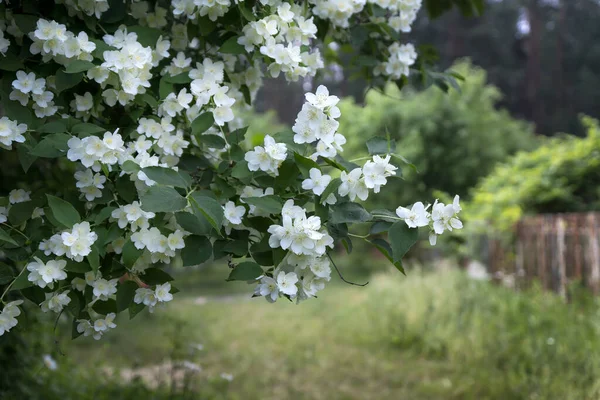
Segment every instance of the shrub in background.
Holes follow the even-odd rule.
[[[451,68],[467,78],[460,85],[460,91],[455,90],[445,93],[434,86],[423,92],[400,91],[393,85],[388,85],[383,93],[372,89],[367,95],[365,107],[356,104],[352,98],[343,99],[340,106],[344,119],[340,121],[340,131],[348,137],[348,143],[345,148],[344,157],[352,159],[363,151],[358,144],[358,138],[389,134],[397,143],[398,152],[414,163],[418,172],[410,168],[403,168],[403,181],[395,180],[390,191],[375,198],[383,205],[392,198],[400,204],[411,204],[423,198],[432,198],[436,190],[465,197],[478,180],[492,171],[496,164],[519,151],[532,149],[537,145],[531,124],[511,117],[507,111],[497,108],[502,95],[496,87],[487,83],[487,74],[483,69],[475,67],[468,61],[464,61]]]
[[[589,118],[583,118],[583,122],[587,127],[587,136],[583,138],[571,136],[564,136],[551,139],[545,144],[532,152],[521,152],[505,163],[497,167],[489,176],[482,180],[473,193],[472,201],[465,209],[468,220],[473,222],[469,228],[471,231],[485,229],[491,224],[494,230],[509,231],[520,218],[526,214],[591,211],[600,209],[600,133],[597,121]]]

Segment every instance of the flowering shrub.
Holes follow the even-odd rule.
[[[264,73],[272,77],[283,75],[290,81],[312,77],[328,63],[335,62],[335,55],[322,56],[326,43],[350,40],[363,54],[355,60],[372,84],[381,86],[389,79],[403,85],[409,75],[428,76],[426,60],[418,60],[413,44],[399,44],[400,32],[409,32],[422,1],[339,0],[291,2],[276,0],[243,1],[213,0],[132,1],[128,0],[11,0],[0,5],[0,53],[2,116],[0,123],[1,152],[15,151],[25,172],[47,158],[70,171],[75,181],[51,190],[30,191],[26,180],[2,199],[0,240],[6,264],[0,264],[0,283],[5,285],[2,302],[17,291],[47,312],[68,313],[73,317],[73,334],[98,338],[114,327],[116,314],[128,310],[132,318],[144,308],[152,309],[171,300],[177,291],[164,267],[179,257],[184,267],[200,264],[208,260],[226,258],[232,270],[229,279],[255,283],[255,294],[273,302],[282,297],[298,302],[315,296],[330,279],[333,262],[330,252],[338,242],[351,251],[351,224],[370,224],[373,236],[358,236],[374,245],[402,271],[401,259],[417,239],[417,227],[428,227],[432,244],[445,230],[460,229],[458,197],[451,205],[438,204],[369,212],[357,202],[380,190],[397,172],[393,142],[381,137],[367,141],[370,157],[362,166],[344,160],[340,154],[347,139],[338,132],[338,99],[323,86],[308,94],[292,131],[266,135],[263,144],[244,152],[244,128],[235,111],[249,107],[261,85]],[[0,315],[0,336],[16,325],[21,299],[5,304]],[[388,231],[389,242],[377,236]],[[453,79],[436,73],[438,79]]]

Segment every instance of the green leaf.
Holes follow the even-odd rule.
[[[0,70],[9,71],[17,71],[25,68],[21,60],[18,56],[8,52],[5,56],[0,55]]]
[[[85,273],[92,270],[89,264],[84,262],[77,262],[70,260],[68,260],[66,265],[65,268],[66,271],[80,273]]]
[[[389,231],[388,235],[393,253],[393,258],[394,262],[400,261],[408,251],[416,242],[418,239],[418,229],[414,228],[409,228],[404,221],[400,221],[393,224]]]
[[[94,224],[99,224],[103,222],[110,217],[112,213],[112,212],[117,208],[112,206],[109,206],[105,207],[98,213],[94,219]]]
[[[140,166],[134,162],[130,160],[127,160],[122,164],[121,168],[123,172],[130,173],[134,173],[140,171]]]
[[[112,313],[116,313],[117,311],[117,306],[116,301],[112,299],[109,299],[105,301],[97,301],[92,307],[93,310],[99,314],[106,315]]]
[[[164,77],[160,79],[159,84],[159,96],[161,100],[166,98],[169,94],[175,92],[174,85],[170,82]]]
[[[107,10],[101,16],[100,20],[101,22],[113,24],[123,20],[127,15],[127,4],[122,0],[108,0],[108,6]]]
[[[223,44],[219,49],[219,53],[226,54],[232,54],[237,55],[242,54],[245,52],[245,48],[237,42],[239,36],[233,36],[226,40]]]
[[[221,149],[225,148],[226,144],[227,144],[225,140],[221,137],[217,135],[209,134],[201,134],[196,136],[199,142],[206,145],[210,148],[217,149]]]
[[[178,84],[184,84],[189,83],[193,80],[190,77],[188,72],[184,72],[182,73],[174,76],[166,75],[164,77],[167,82]]]
[[[39,157],[48,158],[57,158],[66,155],[68,148],[68,140],[72,137],[68,135],[63,133],[56,133],[45,136],[30,152],[31,155]]]
[[[342,183],[340,178],[333,178],[328,185],[321,195],[321,199],[327,199],[327,197],[331,194],[335,193],[341,184]]]
[[[366,142],[367,147],[370,155],[383,154],[389,154],[394,153],[396,149],[396,145],[395,141],[391,140],[381,137],[373,137]]]
[[[148,191],[143,195],[141,197],[142,210],[153,212],[173,212],[181,210],[185,208],[187,204],[186,198],[180,195],[174,188],[165,186],[155,185],[150,187]]]
[[[93,271],[96,272],[98,271],[100,264],[99,254],[98,250],[96,246],[92,246],[92,250],[88,256],[87,255],[87,260],[89,263]]]
[[[163,270],[158,268],[150,268],[145,270],[144,274],[141,279],[147,284],[152,286],[161,284],[175,280],[173,277]]]
[[[227,135],[227,140],[231,145],[238,144],[243,141],[247,132],[248,128],[249,127],[245,127],[236,130]]]
[[[387,241],[377,238],[379,239],[374,239],[369,242],[374,245],[401,273],[406,274],[403,267],[401,261],[394,262],[393,257],[393,253],[392,249]]]
[[[142,170],[147,176],[149,178],[159,184],[163,185],[179,187],[183,188],[187,188],[191,186],[192,182],[190,175],[183,171],[176,171],[170,168],[165,168],[156,166],[143,168]]]
[[[19,226],[24,222],[31,218],[32,213],[35,207],[34,203],[31,200],[26,202],[18,203],[11,206],[9,210],[8,217],[10,223],[14,226]]]
[[[19,161],[25,173],[28,171],[31,165],[39,158],[29,153],[33,149],[28,143],[23,143],[17,146],[17,150]]]
[[[209,236],[213,228],[206,218],[202,214],[198,215],[193,214],[188,212],[177,212],[176,217],[177,223],[184,229],[189,232],[198,235],[205,236]]]
[[[191,125],[192,135],[198,135],[203,133],[213,126],[214,120],[212,112],[207,112],[197,117],[192,123]]]
[[[83,78],[83,73],[79,72],[80,73],[67,73],[59,69],[56,74],[55,84],[57,93],[63,92],[63,91],[71,88],[75,86],[81,82]]]
[[[364,207],[357,203],[348,202],[334,205],[331,208],[330,222],[333,224],[350,223],[365,222],[371,220],[372,217],[370,213],[365,210]]]
[[[239,10],[241,15],[249,22],[256,21],[256,19],[252,10],[252,7],[248,8],[246,4],[248,4],[245,2],[239,2],[238,5]]]
[[[2,102],[3,110],[3,116],[7,116],[9,119],[14,120],[20,123],[28,124],[28,128],[33,123],[34,119],[33,115],[30,109],[21,105],[15,101],[9,101],[6,99]]]
[[[248,239],[240,239],[236,240],[230,241],[224,246],[223,251],[231,254],[238,257],[246,256],[248,252],[248,247],[249,243]]]
[[[270,214],[280,214],[283,207],[283,200],[279,196],[271,195],[267,195],[260,197],[249,197],[242,199],[248,204],[253,205],[262,210]]]
[[[91,123],[80,123],[72,126],[71,133],[78,135],[92,135],[106,132],[107,129]]]
[[[304,176],[308,177],[310,169],[315,168],[320,170],[320,166],[314,161],[297,153],[298,152],[294,152],[294,159],[296,162],[301,172]]]
[[[138,288],[138,284],[132,281],[126,281],[118,285],[116,297],[116,308],[118,313],[119,313],[129,308],[129,305],[132,304],[133,300],[135,296],[135,293]]]
[[[69,203],[57,197],[47,194],[48,203],[53,215],[56,220],[67,228],[71,228],[75,224],[80,222],[80,216],[76,209]]]
[[[122,252],[123,262],[126,268],[131,268],[142,254],[143,250],[135,247],[131,240],[128,240],[123,247]]]
[[[9,234],[2,229],[0,227],[0,241],[15,245],[15,246],[19,244],[15,241],[15,240],[11,238]]]
[[[216,230],[218,232],[220,232],[224,216],[222,205],[212,198],[202,195],[201,193],[195,192],[190,197],[192,208],[196,214],[201,213],[199,214],[203,215]]]
[[[29,281],[28,279],[28,275],[29,275],[28,271],[22,271],[15,280],[11,287],[11,291],[16,290],[20,290],[33,286],[33,282]],[[27,267],[22,267],[25,268]]]
[[[18,28],[26,35],[36,30],[37,22],[39,17],[33,15],[19,14],[15,14],[11,17],[15,20],[15,22]]]
[[[129,314],[131,320],[145,308],[145,305],[143,303],[137,304],[135,302],[131,302],[129,306]]]
[[[389,229],[393,224],[393,222],[385,221],[376,221],[371,227],[369,233],[372,235],[378,234],[380,233],[387,232]]]
[[[231,176],[241,181],[245,184],[249,184],[254,173],[248,169],[248,163],[245,161],[243,161],[236,163],[236,164],[231,171]]]
[[[240,91],[242,92],[246,104],[251,105],[251,95],[249,87],[247,85],[243,85],[240,87]]]
[[[181,253],[183,263],[183,267],[199,265],[209,260],[212,255],[212,246],[210,241],[206,237],[193,235],[187,237],[185,240],[185,246]]]
[[[13,272],[11,267],[6,264],[2,263],[0,263],[0,285],[5,285],[11,282],[14,278]]]
[[[56,120],[58,121],[53,121],[43,125],[37,129],[38,132],[45,133],[64,133],[67,131],[67,127],[65,121],[61,120]]]
[[[70,74],[84,72],[90,69],[95,67],[96,65],[91,62],[82,60],[77,60],[70,62],[65,68],[65,73]]]
[[[263,270],[256,262],[247,261],[239,264],[232,270],[227,280],[230,281],[236,280],[245,281],[251,281],[255,280],[264,274]]]
[[[160,30],[153,28],[148,27],[144,26],[135,25],[131,26],[128,26],[127,29],[128,32],[135,32],[138,37],[137,41],[143,45],[141,46],[154,48],[159,38],[163,34]]]

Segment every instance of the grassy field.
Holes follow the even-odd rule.
[[[140,375],[149,383],[176,381],[203,394],[186,397],[192,399],[518,399],[597,399],[600,395],[600,343],[597,304],[589,299],[568,305],[553,295],[536,291],[517,293],[486,283],[471,281],[457,270],[424,274],[414,271],[406,277],[393,273],[377,275],[366,288],[334,284],[325,290],[321,298],[298,305],[282,301],[272,305],[261,299],[249,299],[250,286],[243,295],[239,286],[233,294],[212,292],[208,297],[201,291],[193,292],[152,315],[144,314],[131,321],[119,319],[119,328],[98,342],[83,340],[62,343],[65,356],[58,359],[59,363],[71,365],[76,362],[113,371],[120,369],[125,376]],[[168,368],[170,361],[187,364],[187,368]],[[230,382],[222,377],[223,372],[234,376]],[[196,364],[203,370],[194,371]]]

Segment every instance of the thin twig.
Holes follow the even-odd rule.
[[[327,253],[327,255],[335,269],[339,276],[344,282],[349,284],[352,285],[363,287],[369,284],[368,280],[366,283],[362,284],[360,284],[352,282],[349,281],[344,278],[329,253]]]

